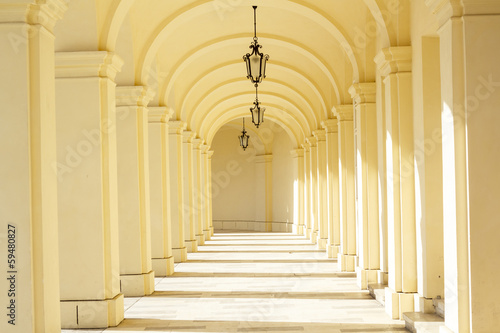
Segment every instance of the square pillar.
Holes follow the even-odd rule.
[[[36,2],[3,1],[0,11],[0,71],[2,75],[0,82],[0,103],[2,107],[0,114],[0,152],[3,157],[0,167],[0,189],[2,218],[0,222],[2,257],[0,264],[2,275],[0,280],[2,312],[0,324],[0,331],[26,333],[41,332],[59,332],[61,327],[60,312],[58,225],[58,190],[56,156],[56,116],[55,99],[54,40],[53,27],[67,9],[66,1],[53,1]],[[17,292],[15,296],[7,292],[14,281]],[[14,262],[8,262],[8,254],[15,254]],[[8,253],[9,246],[13,251]]]
[[[61,320],[63,328],[91,328],[116,326],[124,319],[123,296],[120,292],[120,280],[118,208],[117,151],[117,129],[115,86],[114,78],[123,63],[115,54],[104,51],[93,52],[56,52],[56,93],[57,139],[58,199],[61,295]]]
[[[118,219],[120,244],[120,268],[121,290],[124,295],[137,297],[151,294],[154,290],[154,274],[151,261],[151,231],[150,208],[148,130],[149,123],[147,105],[153,96],[153,92],[142,86],[133,86],[129,87],[116,87],[117,120],[116,125],[117,149],[118,176]]]
[[[338,255],[338,262],[340,271],[354,272],[355,268],[356,252],[357,248],[356,243],[356,225],[355,202],[355,181],[354,158],[354,138],[353,115],[353,105],[340,105],[334,107],[334,115],[338,118],[339,164],[340,214],[340,231],[341,237],[340,252]]]
[[[194,191],[193,184],[194,186],[193,177],[193,157],[192,140],[196,137],[196,133],[189,131],[184,131],[182,135],[183,139],[183,169],[184,203],[184,221],[185,243],[188,252],[197,252],[196,227],[194,208]]]
[[[169,128],[168,121],[173,114],[173,110],[166,107],[148,107],[149,113],[149,143],[150,195],[151,229],[152,267],[156,277],[164,277],[174,274],[174,259],[172,249],[172,242],[170,194],[169,151]]]
[[[272,163],[273,155],[270,154],[266,155],[258,155],[255,160],[256,166],[256,176],[260,176],[260,180],[264,183],[262,187],[263,193],[258,191],[257,196],[257,201],[261,203],[264,207],[264,215],[265,227],[263,231],[270,232],[272,231],[273,214],[272,205],[273,190],[272,183]]]
[[[310,238],[313,244],[317,244],[318,240],[319,223],[318,218],[319,218],[318,211],[318,171],[317,173],[318,165],[318,156],[317,139],[313,136],[306,139],[309,144],[310,148],[309,158],[310,160],[310,193],[311,229],[311,233]]]
[[[304,212],[305,208],[304,203],[304,153],[303,149],[296,149],[291,151],[292,158],[294,159],[297,164],[297,177],[294,183],[294,228],[293,232],[299,235],[305,235],[304,216]]]
[[[311,169],[310,148],[310,144],[306,141],[302,145],[304,152],[304,222],[305,234],[306,238],[310,239],[312,231],[312,221],[311,198]]]
[[[172,230],[172,249],[175,263],[187,261],[187,249],[185,243],[185,232],[184,223],[185,219],[184,214],[185,210],[184,199],[184,168],[183,151],[182,147],[183,141],[182,134],[186,127],[186,123],[177,120],[169,122],[169,152],[170,190],[171,194],[170,198]]]
[[[317,188],[318,198],[317,202],[318,206],[318,225],[319,229],[318,234],[318,249],[327,250],[328,238],[328,194],[327,171],[327,160],[326,137],[326,131],[322,129],[313,131],[313,135],[317,140]]]
[[[195,234],[198,245],[203,245],[205,242],[205,237],[203,231],[203,214],[204,210],[203,205],[203,170],[202,151],[202,147],[204,140],[198,138],[192,139],[193,149],[193,190],[194,210],[195,230]]]
[[[327,169],[327,186],[328,220],[328,239],[327,252],[329,258],[337,258],[339,253],[341,240],[340,233],[340,219],[339,176],[339,156],[338,151],[339,147],[338,140],[338,123],[337,119],[329,119],[321,123],[326,131]]]
[[[356,184],[357,198],[356,202],[358,242],[358,261],[357,274],[358,286],[362,289],[367,289],[369,284],[378,282],[378,272],[380,265],[378,193],[378,170],[377,147],[377,131],[375,93],[375,82],[371,83],[356,83],[349,90],[355,105],[356,156],[357,160],[356,167]]]
[[[388,287],[386,291],[386,298],[399,298],[399,302],[386,303],[386,312],[394,318],[402,318],[402,313],[414,311],[414,303],[406,301],[408,294],[417,292],[417,270],[415,212],[414,153],[411,59],[411,47],[395,47],[382,50],[376,58],[379,67],[384,78],[387,139],[386,143],[387,193],[388,238],[389,266]]]
[[[209,227],[210,232],[210,236],[213,236],[214,234],[213,220],[212,213],[212,205],[213,207],[212,200],[212,157],[214,153],[213,151],[208,151],[207,154],[207,166],[208,186],[207,209],[207,216]]]
[[[209,174],[209,146],[202,143],[201,147],[202,161],[201,165],[202,171],[202,211],[203,229],[203,233],[206,240],[210,240],[211,236],[210,221],[209,223],[210,217],[209,207],[211,194],[211,177]]]

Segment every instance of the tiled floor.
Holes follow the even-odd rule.
[[[126,332],[317,332],[341,333],[364,332],[405,332],[404,322],[391,320],[385,313],[383,307],[369,296],[368,291],[359,291],[354,274],[338,272],[336,261],[328,259],[323,251],[316,250],[314,245],[302,237],[290,234],[254,233],[224,233],[216,235],[195,253],[188,254],[188,262],[176,265],[176,272],[172,277],[156,279],[156,291],[152,296],[140,298],[126,298],[125,321],[118,327],[104,330],[109,333]]]

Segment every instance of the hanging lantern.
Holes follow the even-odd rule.
[[[245,151],[248,146],[249,142],[249,138],[251,138],[245,133],[247,133],[245,129],[245,120],[243,117],[243,127],[242,134],[238,137],[240,142],[240,145]]]
[[[266,109],[263,107],[261,108],[259,104],[257,86],[256,87],[256,98],[254,102],[254,106],[250,109],[252,116],[252,121],[255,125],[258,128],[260,124],[264,122],[264,113]]]
[[[254,34],[253,41],[249,47],[252,51],[243,56],[244,61],[246,62],[247,74],[247,78],[249,78],[255,86],[262,82],[262,79],[266,77],[265,73],[267,60],[269,59],[269,55],[265,55],[258,50],[263,46],[258,44],[258,39],[256,35],[256,12],[257,6],[253,6],[254,12]]]

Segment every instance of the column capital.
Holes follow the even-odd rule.
[[[192,140],[196,137],[197,133],[196,132],[188,131],[184,130],[182,134],[183,139],[183,143],[192,143]]]
[[[304,155],[304,150],[302,149],[294,149],[290,151],[290,153],[292,157],[292,158],[296,158],[303,157]]]
[[[21,3],[14,1],[7,3],[0,4],[0,22],[24,22],[33,25],[41,25],[51,32],[53,32],[53,29],[57,21],[62,18],[64,13],[68,8],[67,1],[61,0],[47,0],[43,1],[31,1],[31,3]]]
[[[149,113],[148,111],[149,123],[168,123],[173,114],[173,110],[165,106],[160,106],[156,107],[148,107]]]
[[[326,130],[326,133],[338,133],[338,122],[337,118],[332,118],[321,122],[322,127]]]
[[[313,131],[313,134],[315,138],[316,138],[318,142],[321,141],[326,141],[326,131],[323,129],[320,129]]]
[[[272,162],[273,156],[272,154],[268,154],[264,155],[257,155],[255,161],[257,163],[267,163]]]
[[[463,15],[464,7],[463,9],[462,1],[458,0],[425,0],[425,3],[429,8],[433,14],[437,17],[438,23],[440,27],[447,21],[452,17],[459,17]]]
[[[214,153],[215,152],[210,150],[206,152],[208,159],[211,159]]]
[[[71,78],[94,77],[111,78],[109,79],[114,80],[116,75],[121,69],[124,63],[122,59],[119,56],[112,52],[102,51],[91,51],[87,52],[55,52],[55,74],[56,78]]]
[[[172,134],[179,134],[181,135],[186,128],[187,127],[187,123],[184,122],[179,120],[174,120],[176,121],[170,121],[169,124],[169,133]]]
[[[116,86],[116,106],[141,106],[146,107],[153,98],[155,93],[152,89],[146,86]]]
[[[351,86],[348,91],[350,93],[351,97],[356,104],[369,103],[376,103],[376,82],[367,82],[365,83],[356,83]]]
[[[195,150],[201,150],[201,146],[203,145],[204,141],[203,139],[199,138],[194,138],[192,141],[194,151]]]
[[[307,152],[310,150],[311,146],[309,142],[306,141],[301,145],[304,151]]]
[[[211,147],[205,144],[201,144],[200,149],[202,152],[202,154],[207,154],[207,153],[210,148]]]
[[[333,112],[339,122],[344,121],[353,121],[353,105],[349,104],[345,104],[347,105],[337,105],[333,107]]]
[[[374,60],[377,64],[377,68],[382,76],[386,76],[390,74],[401,72],[411,72],[412,68],[412,50],[411,46],[398,46],[396,47],[391,47],[382,49],[375,57]]]
[[[306,140],[309,144],[311,149],[318,146],[317,145],[318,140],[313,136],[309,136],[311,137],[306,138]]]

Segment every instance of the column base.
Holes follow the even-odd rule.
[[[326,239],[319,238],[318,241],[318,248],[321,250],[326,250],[327,248],[328,241],[327,237]]]
[[[414,294],[414,311],[426,314],[434,314],[436,310],[435,310],[433,302],[433,299],[429,298],[426,298],[419,294]]]
[[[388,315],[393,319],[399,320],[403,318],[402,314],[405,312],[414,312],[414,293],[405,293],[397,292],[386,286],[385,291],[385,310]]]
[[[310,228],[306,228],[305,231],[306,238],[310,239],[311,237],[312,229]]]
[[[172,249],[174,259],[174,263],[186,262],[187,260],[187,248],[185,247],[181,248],[178,248]]]
[[[376,284],[378,281],[378,270],[373,270],[361,269],[360,267],[356,267],[357,280],[357,284],[359,288],[363,290],[367,290],[369,284]]]
[[[379,284],[388,285],[388,272],[386,272],[379,270],[378,273],[378,282]]]
[[[124,320],[124,294],[119,294],[112,299],[85,301],[87,300],[61,301],[61,329],[86,329],[99,328],[116,327]]]
[[[355,272],[355,260],[356,256],[354,255],[348,255],[340,253],[338,255],[338,266],[340,271],[345,272]]]
[[[205,237],[205,241],[210,240],[211,238],[210,229],[207,229],[203,230],[203,232]]]
[[[152,261],[152,268],[155,273],[155,277],[164,277],[172,275],[174,272],[174,260],[173,256],[171,256],[167,258],[159,258],[157,259],[153,258]]]
[[[185,243],[187,250],[188,253],[192,253],[197,252],[197,240],[195,239],[191,240],[185,240]]]
[[[318,231],[315,231],[311,230],[311,233],[310,238],[312,242],[312,244],[317,244],[318,237],[317,232]]]
[[[205,235],[203,234],[197,234],[196,237],[197,242],[199,246],[204,245],[205,241]]]
[[[150,295],[154,292],[154,271],[149,271],[151,272],[140,274],[135,274],[127,275],[129,274],[120,275],[120,279],[121,291],[125,297],[139,297],[143,296]]]
[[[328,258],[336,258],[338,257],[339,249],[340,251],[340,246],[336,245],[328,245],[327,248],[327,252]]]

